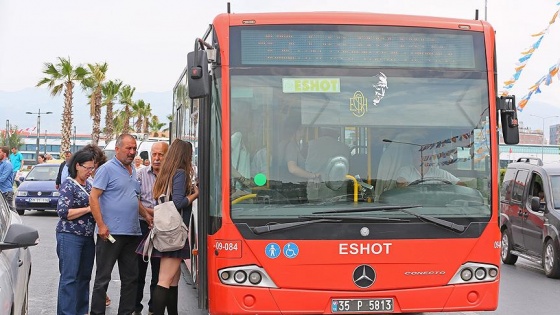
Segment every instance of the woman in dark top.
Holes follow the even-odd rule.
[[[74,156],[70,162],[68,167],[70,179],[65,181],[59,189],[60,194],[57,209],[57,213],[60,218],[56,228],[57,250],[59,261],[60,281],[59,279],[57,310],[58,315],[66,314],[70,315],[81,314],[87,314],[89,310],[89,293],[91,276],[94,263],[95,251],[94,236],[95,222],[89,206],[89,196],[92,186],[87,180],[94,169],[94,154],[86,150],[80,150]]]
[[[154,185],[153,196],[159,196],[164,195],[168,192],[168,187],[171,187],[171,199],[178,210],[183,212],[183,216],[189,217],[192,210],[192,202],[199,197],[198,187],[192,184],[193,173],[192,162],[192,143],[176,139],[171,145],[162,164],[161,169]],[[180,265],[183,260],[190,257],[190,248],[187,241],[185,245],[181,250],[166,252],[160,252],[153,250],[152,257],[161,257],[158,285],[154,288],[152,299],[154,315],[163,315],[167,308],[167,314],[172,315],[178,315],[177,303],[178,299],[178,284],[181,272]],[[142,243],[139,248],[143,247]]]

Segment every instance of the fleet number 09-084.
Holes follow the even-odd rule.
[[[220,241],[216,242],[216,248],[217,250],[232,251],[237,251],[238,249],[238,243],[234,242],[218,242]]]

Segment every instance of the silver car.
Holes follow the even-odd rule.
[[[9,207],[1,193],[0,195],[0,314],[5,314],[16,315],[28,313],[28,286],[31,273],[31,258],[29,246],[33,246],[38,244],[39,237],[36,229],[23,225],[21,219],[17,213]]]

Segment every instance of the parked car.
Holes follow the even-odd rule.
[[[515,162],[508,165],[504,178],[500,195],[500,226],[502,235],[501,240],[501,258],[504,264],[515,264],[519,256],[541,264],[547,277],[560,279],[560,164],[550,164],[544,165],[539,158],[520,158]]]
[[[11,209],[0,193],[0,314],[14,314],[12,315],[28,314],[28,289],[31,272],[31,255],[28,247],[37,245],[39,237],[36,229],[23,225],[21,219],[18,214]]]
[[[34,166],[24,179],[17,189],[15,200],[15,204],[18,214],[23,215],[26,210],[34,209],[35,210],[56,210],[59,196],[59,193],[55,186],[55,183],[60,163],[42,163]]]

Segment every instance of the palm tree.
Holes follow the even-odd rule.
[[[148,124],[149,129],[150,133],[157,137],[159,136],[159,132],[165,125],[166,127],[166,123],[162,122],[159,122],[159,118],[157,115],[153,115],[151,120]]]
[[[105,125],[104,132],[106,136],[106,143],[112,140],[114,136],[114,124],[113,119],[114,115],[113,110],[114,103],[123,83],[119,80],[114,81],[110,80],[103,85],[102,89],[102,93],[103,97],[102,106],[106,106]]]
[[[122,133],[130,133],[130,126],[131,108],[134,103],[132,100],[132,97],[136,89],[129,85],[125,85],[120,89],[119,94],[119,101],[124,107],[123,128]]]
[[[88,64],[90,74],[83,80],[82,85],[85,90],[91,91],[91,94],[88,96],[90,105],[90,118],[91,116],[93,121],[92,128],[92,144],[97,145],[99,141],[99,137],[101,132],[100,124],[101,120],[102,92],[103,85],[106,78],[106,74],[108,67],[106,62],[102,64],[97,63],[95,64]]]
[[[153,119],[153,115],[150,103],[146,103],[146,105],[145,110],[144,110],[142,119],[143,121],[142,129],[142,133],[146,134],[149,132],[149,128],[150,120]]]
[[[64,90],[64,105],[62,115],[62,121],[61,132],[62,136],[61,141],[61,154],[66,151],[70,150],[73,119],[73,89],[76,81],[81,83],[88,74],[88,70],[81,66],[74,67],[70,62],[70,58],[66,59],[58,56],[58,64],[49,63],[45,63],[43,72],[46,76],[38,82],[36,86],[38,87],[46,84],[50,91],[51,96],[57,96]]]
[[[117,135],[122,134],[124,129],[125,123],[124,124],[125,118],[125,114],[124,110],[118,110],[113,112],[112,116],[114,117],[113,122],[114,131],[114,135]]]
[[[143,121],[145,114],[147,106],[144,100],[141,99],[132,104],[132,116],[136,118],[136,121],[134,125],[136,133],[141,133],[142,131]]]

